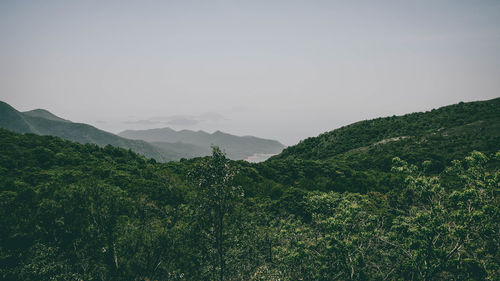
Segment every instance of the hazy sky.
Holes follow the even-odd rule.
[[[88,123],[115,133],[128,128],[172,127],[178,129],[220,130],[239,135],[251,135],[277,139],[288,145],[305,138],[363,119],[425,110],[462,101],[484,100],[500,96],[500,1],[441,0],[389,1],[271,1],[207,1],[36,1],[0,0],[0,99],[23,111],[41,107],[71,121]]]

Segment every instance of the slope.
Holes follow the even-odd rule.
[[[413,164],[420,164],[427,159],[426,170],[435,175],[442,173],[451,160],[463,158],[474,149],[490,155],[500,150],[500,98],[490,100],[456,104],[429,111],[362,121],[305,140],[294,146],[286,148],[282,153],[256,166],[260,173],[284,185],[298,186],[312,190],[327,190],[361,192],[376,191],[391,191],[393,187],[401,184],[401,178],[395,177],[391,170],[393,157],[399,157]],[[494,160],[492,165],[498,164]]]
[[[71,122],[71,121],[61,118],[57,116],[46,110],[42,109],[36,109],[34,110],[22,112],[23,115],[25,115],[33,117],[38,117],[50,120],[56,121],[67,122]]]
[[[380,142],[387,141],[394,138],[422,136],[428,134],[443,134],[443,131],[473,123],[478,121],[493,122],[497,121],[500,117],[500,97],[492,100],[466,103],[461,102],[457,104],[443,107],[426,112],[420,112],[408,114],[401,116],[395,116],[362,121],[322,134],[317,137],[308,138],[302,141],[298,144],[287,148],[279,155],[273,159],[299,158],[301,159],[318,160],[326,159],[347,152],[353,149],[365,147]],[[485,125],[483,124],[476,124],[479,126]]]
[[[493,280],[500,274],[498,233],[500,218],[499,184],[500,174],[497,161],[495,171],[488,173],[485,168],[490,161],[482,153],[472,153],[466,160],[453,162],[454,174],[442,174],[435,178],[428,177],[424,170],[414,169],[405,183],[384,194],[375,192],[366,194],[307,191],[277,184],[261,176],[255,167],[261,169],[270,163],[254,165],[243,161],[227,163],[231,171],[239,170],[238,181],[233,183],[227,173],[217,173],[212,164],[214,158],[201,158],[164,164],[149,161],[131,151],[109,146],[83,145],[56,137],[16,133],[0,129],[0,280],[167,280],[176,279],[197,280],[213,280],[213,270],[217,265],[217,244],[206,236],[214,233],[213,206],[222,206],[215,199],[234,208],[226,212],[224,224],[228,271],[224,280],[407,280],[414,276],[419,280]],[[193,171],[202,171],[219,183],[225,181],[243,188],[236,198],[202,191],[207,187],[182,179],[193,177]],[[482,141],[476,129],[483,128],[484,120],[448,129],[446,135],[464,139],[464,145]],[[409,137],[382,140],[371,145],[348,151],[343,155],[354,155],[372,151],[378,153],[378,149],[409,141]],[[325,160],[293,159],[292,163],[303,164],[301,173],[326,170],[333,157]],[[462,150],[454,141],[442,143],[446,148]],[[284,177],[288,174],[294,167],[284,166]],[[362,183],[364,174],[359,172],[355,177]],[[492,124],[488,129],[495,130],[499,125]],[[400,168],[409,167],[400,160]],[[419,142],[411,142],[419,149]]]
[[[102,146],[110,145],[123,148],[130,149],[149,158],[153,158],[158,161],[163,162],[179,159],[176,151],[169,151],[140,140],[130,140],[98,129],[92,126],[81,123],[74,123],[56,116],[45,110],[37,110],[25,112],[20,112],[15,109],[6,103],[0,101],[0,127],[19,133],[32,133],[42,135],[50,135],[81,143],[90,143]]]

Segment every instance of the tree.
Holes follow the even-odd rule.
[[[414,280],[497,280],[490,278],[499,274],[498,253],[500,248],[498,243],[499,217],[498,198],[499,174],[497,170],[492,174],[486,171],[485,166],[489,159],[484,154],[474,151],[463,161],[453,161],[451,167],[447,169],[447,173],[461,182],[455,182],[446,190],[442,184],[440,177],[426,175],[414,165],[410,165],[396,157],[394,170],[407,174],[406,185],[400,196],[405,197],[404,201],[409,203],[405,206],[396,210],[399,215],[393,220],[390,232],[391,242],[401,253],[399,260],[394,263],[400,265],[396,274]],[[424,169],[430,163],[423,162]]]
[[[233,211],[238,199],[244,195],[241,188],[233,185],[233,180],[236,173],[235,168],[231,166],[229,161],[224,154],[219,148],[214,146],[212,149],[212,156],[207,158],[194,168],[190,176],[196,187],[195,193],[196,213],[198,219],[201,227],[201,231],[205,232],[212,249],[216,251],[216,257],[210,257],[213,262],[211,270],[214,278],[218,270],[218,278],[220,281],[224,280],[224,272],[226,261],[226,244],[227,234],[228,216]]]

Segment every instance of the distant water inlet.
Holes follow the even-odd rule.
[[[254,163],[262,162],[273,156],[278,154],[279,153],[267,154],[261,153],[257,153],[250,156],[245,159],[245,161],[246,161]]]

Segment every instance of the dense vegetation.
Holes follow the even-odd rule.
[[[282,184],[298,186],[309,190],[362,192],[375,191],[387,192],[403,179],[391,172],[392,158],[396,156],[415,164],[428,160],[433,160],[427,171],[435,175],[440,174],[453,159],[462,159],[469,153],[474,150],[489,154],[495,153],[500,147],[500,98],[487,101],[455,104],[430,111],[363,121],[325,133],[317,137],[309,138],[294,146],[286,148],[282,153],[272,158],[264,164],[255,167],[262,173]]]
[[[453,141],[445,141],[458,135],[467,135],[471,137],[478,137],[473,133],[460,130],[463,129],[474,130],[479,128],[480,132],[486,134],[480,138],[499,137],[500,133],[498,124],[500,120],[500,97],[492,100],[457,104],[443,107],[426,112],[418,112],[400,116],[395,116],[362,121],[325,133],[317,137],[306,138],[297,145],[288,148],[275,158],[279,159],[294,158],[313,160],[326,159],[340,155],[356,149],[361,149],[377,143],[403,140],[408,138],[422,139],[421,143],[432,136],[439,138],[450,148],[454,148]],[[491,129],[483,128],[484,123],[493,123]]]
[[[259,164],[230,161],[217,149],[208,157],[163,164],[143,157],[129,150],[108,146],[84,145],[49,136],[23,135],[0,129],[0,280],[17,280],[497,280],[500,275],[500,148],[498,140],[498,112],[485,107],[453,115],[451,111],[474,104],[461,104],[446,109],[448,118],[459,120],[434,134],[431,129],[419,133],[416,129],[383,134],[361,128],[351,132],[354,144],[338,150],[328,145],[291,148],[283,155]],[[312,148],[336,150],[327,157],[304,155]],[[365,142],[355,140],[369,137],[363,134],[380,135]],[[323,143],[311,138],[299,145]],[[384,142],[380,140],[401,136],[408,138]],[[498,99],[489,102],[498,106]],[[438,114],[429,119],[439,119]]]

